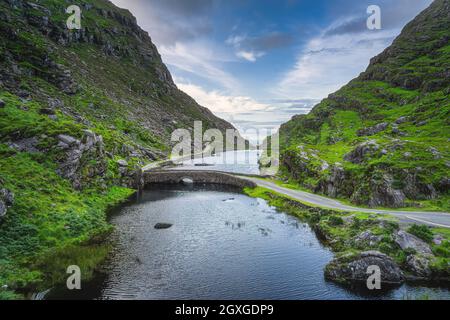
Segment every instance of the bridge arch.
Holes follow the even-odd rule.
[[[183,179],[190,179],[194,184],[198,183],[207,184],[218,184],[239,187],[239,188],[250,187],[256,187],[255,183],[249,180],[241,178],[232,174],[217,171],[195,170],[157,170],[153,171],[148,171],[144,172],[144,184],[147,185],[158,183],[177,184],[183,183]]]

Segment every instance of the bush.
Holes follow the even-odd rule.
[[[450,243],[449,241],[445,241],[442,245],[438,246],[435,246],[433,249],[434,253],[438,256],[446,258],[450,258]]]
[[[413,224],[408,230],[408,232],[429,243],[433,240],[433,234],[431,230],[426,226],[425,225],[421,225]]]
[[[344,220],[341,217],[332,215],[332,216],[329,217],[329,224],[333,226],[337,226],[342,225],[344,224]]]

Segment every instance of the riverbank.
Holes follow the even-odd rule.
[[[14,194],[14,203],[1,223],[0,244],[0,299],[22,299],[31,298],[30,293],[45,290],[65,281],[67,277],[66,270],[69,265],[79,265],[84,280],[88,279],[109,252],[109,245],[102,241],[111,231],[113,227],[107,221],[107,211],[129,198],[135,191],[131,189],[114,186],[103,188],[92,188],[76,192],[67,181],[57,175],[50,162],[39,163],[32,155],[19,153],[9,155],[0,159],[0,171],[3,181],[3,186]]]
[[[367,274],[353,271],[352,266],[359,265],[364,265],[369,261],[377,261],[386,266],[387,272],[381,277],[384,283],[393,282],[398,284],[408,281],[426,281],[433,285],[440,284],[450,284],[450,234],[447,229],[433,228],[413,225],[406,230],[402,230],[396,219],[390,216],[354,212],[350,213],[340,212],[309,206],[267,189],[260,187],[252,189],[243,189],[248,196],[265,199],[271,205],[285,212],[295,216],[309,223],[321,241],[332,249],[335,254],[335,258],[324,270],[325,276],[329,279],[346,285],[353,284],[354,280],[361,281],[367,278]],[[392,273],[397,273],[392,279]]]

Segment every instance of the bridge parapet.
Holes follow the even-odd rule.
[[[145,185],[156,183],[178,184],[183,182],[183,179],[189,179],[193,181],[193,183],[210,184],[218,184],[239,187],[239,188],[250,187],[256,187],[255,183],[249,180],[230,174],[216,171],[186,170],[158,170],[156,171],[148,171],[144,172],[144,181]]]

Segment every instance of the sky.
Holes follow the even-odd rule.
[[[246,138],[255,139],[252,129],[263,130],[275,130],[294,115],[308,113],[312,107],[365,70],[371,58],[389,46],[405,25],[430,4],[433,0],[111,0],[118,6],[130,10],[136,17],[139,25],[149,34],[170,71],[178,87],[220,117],[233,123]],[[366,11],[370,5],[377,5],[381,10],[381,30],[368,30],[367,21],[371,14]]]

